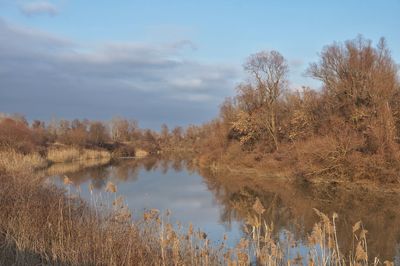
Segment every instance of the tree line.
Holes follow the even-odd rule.
[[[264,51],[251,55],[244,64],[244,69],[248,74],[248,79],[237,86],[237,93],[235,97],[226,99],[221,106],[219,116],[212,121],[191,130],[194,134],[189,145],[195,148],[205,162],[217,161],[238,163],[247,166],[259,166],[266,170],[274,166],[278,169],[290,168],[291,174],[309,178],[316,178],[330,176],[335,178],[358,179],[363,178],[379,180],[386,182],[399,182],[400,158],[400,89],[398,66],[392,57],[384,37],[374,46],[370,40],[360,37],[342,43],[334,43],[323,48],[318,61],[310,64],[305,75],[320,81],[323,86],[316,90],[306,87],[296,89],[290,88],[288,79],[289,67],[286,59],[277,51]]]

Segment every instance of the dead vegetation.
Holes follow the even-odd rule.
[[[37,169],[44,168],[48,165],[47,161],[38,154],[36,153],[30,153],[25,155],[16,151],[13,149],[8,149],[4,150],[0,150],[0,175],[2,172],[9,173],[30,173]]]
[[[307,87],[287,89],[287,64],[283,57],[276,51],[258,53],[249,57],[244,69],[249,73],[248,80],[238,86],[237,95],[222,104],[218,118],[202,126],[190,128],[190,132],[183,135],[180,145],[194,148],[197,152],[197,156],[203,165],[209,164],[232,165],[237,168],[249,167],[287,172],[289,177],[298,177],[312,181],[321,179],[347,181],[369,180],[379,184],[400,183],[400,114],[399,110],[400,90],[398,67],[391,56],[383,38],[375,47],[370,41],[360,36],[355,39],[341,43],[334,43],[323,48],[319,61],[310,65],[306,75],[321,81],[322,87],[318,91]]]
[[[47,159],[54,163],[60,163],[78,161],[84,160],[101,159],[106,159],[111,160],[111,154],[107,151],[103,150],[81,149],[74,147],[64,147],[62,148],[50,148],[47,152]]]

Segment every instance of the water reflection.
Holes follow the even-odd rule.
[[[370,257],[378,256],[382,259],[395,259],[400,266],[400,196],[395,193],[382,193],[360,188],[344,188],[334,184],[315,186],[303,183],[294,184],[280,180],[268,179],[269,180],[225,173],[217,176],[207,171],[203,170],[201,174],[207,182],[209,187],[214,193],[215,197],[223,208],[221,216],[223,221],[229,223],[234,220],[245,220],[249,215],[253,201],[258,197],[266,208],[264,219],[273,223],[277,233],[286,230],[290,231],[298,242],[305,243],[317,219],[313,207],[331,216],[335,212],[339,213],[338,228],[338,236],[342,253],[351,250],[352,240],[352,227],[357,221],[362,220],[368,232],[368,247]]]
[[[109,180],[118,185],[118,194],[123,195],[134,215],[139,215],[145,208],[150,209],[171,210],[175,219],[187,224],[192,222],[206,232],[214,240],[221,239],[224,233],[228,233],[230,245],[234,245],[243,233],[243,225],[249,216],[256,198],[260,199],[266,210],[263,215],[266,222],[274,224],[276,237],[285,230],[290,231],[298,243],[305,243],[317,219],[312,208],[316,208],[330,215],[335,212],[339,213],[338,236],[342,253],[351,250],[352,225],[361,219],[368,230],[369,257],[378,256],[383,260],[396,258],[396,262],[400,264],[400,197],[396,194],[380,193],[358,188],[345,188],[335,185],[327,185],[313,186],[305,184],[294,184],[282,180],[259,178],[252,176],[224,173],[215,174],[205,169],[198,169],[192,161],[181,158],[159,158],[151,157],[146,159],[121,161],[117,163],[90,167],[84,170],[70,171],[57,176],[60,183],[65,173],[78,186],[84,188],[91,184],[100,194]],[[86,189],[82,189],[82,196],[88,198],[89,194]]]

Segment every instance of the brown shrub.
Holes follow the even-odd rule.
[[[26,124],[9,118],[7,118],[0,121],[0,147],[3,148],[14,149],[18,151],[26,154],[35,151],[38,145],[38,139],[34,137],[34,135]]]
[[[127,157],[134,157],[135,155],[135,147],[131,144],[120,144],[119,146],[114,149],[112,153],[112,157],[116,158]]]

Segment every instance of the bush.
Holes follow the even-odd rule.
[[[116,158],[127,157],[133,157],[135,156],[135,152],[136,150],[134,146],[129,144],[120,144],[112,153],[112,157]]]
[[[37,141],[34,137],[33,133],[26,124],[12,119],[7,118],[0,121],[0,147],[7,149],[12,149],[25,154],[36,151],[38,145]]]

